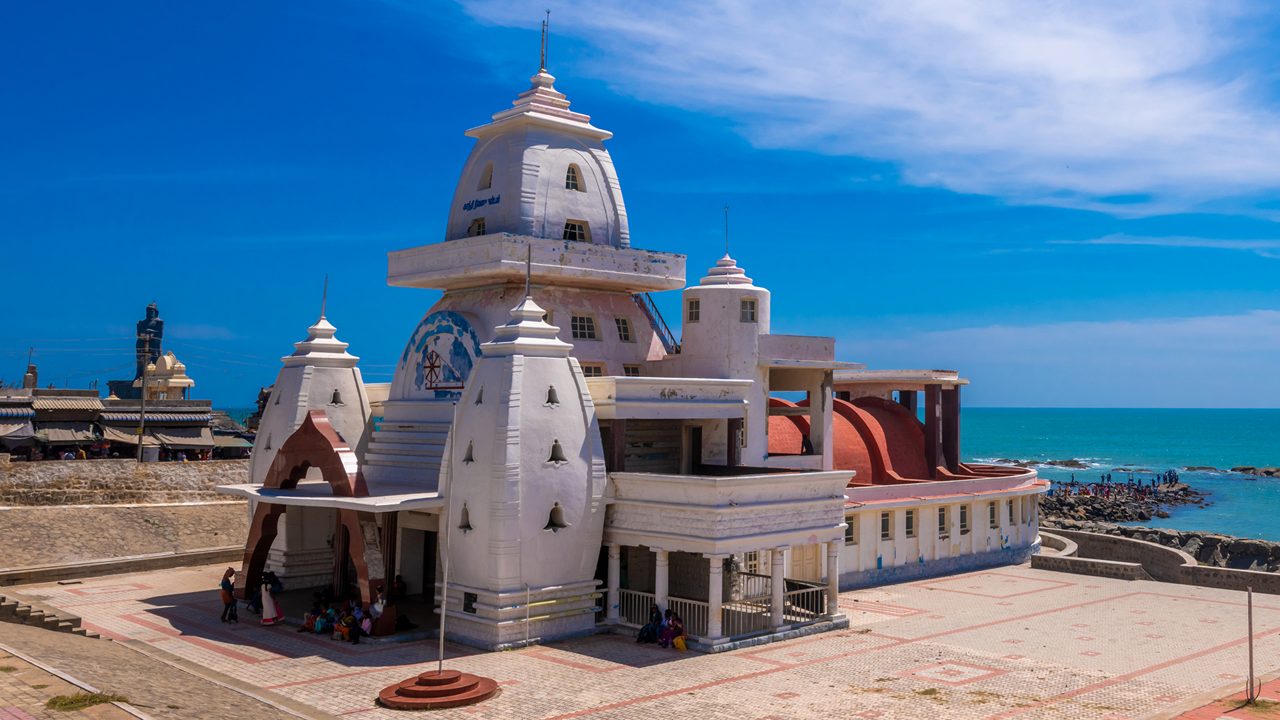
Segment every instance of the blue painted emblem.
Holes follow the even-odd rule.
[[[480,343],[474,329],[462,314],[454,311],[444,310],[428,314],[415,329],[402,355],[400,372],[411,372],[411,381],[418,390],[433,392],[436,399],[457,399],[476,360],[481,354]]]

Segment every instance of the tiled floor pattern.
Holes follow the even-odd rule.
[[[1055,574],[1023,566],[841,594],[840,605],[851,621],[850,629],[718,655],[684,653],[637,645],[623,636],[599,636],[504,653],[482,653],[451,645],[446,666],[498,679],[504,692],[482,705],[440,713],[439,717],[528,718],[697,717],[701,720],[834,717],[937,720],[941,718],[1137,720],[1193,706],[1198,695],[1229,688],[1244,671],[1246,620],[1243,593]],[[263,628],[242,612],[240,625],[221,625],[215,587],[221,565],[90,580],[76,586],[33,585],[16,590],[83,616],[87,625],[104,634],[143,641],[161,650],[333,714],[361,718],[404,717],[375,707],[371,701],[379,688],[434,666],[435,642],[345,645],[283,627]],[[1280,598],[1255,597],[1255,649],[1260,673],[1280,669]]]
[[[71,695],[81,692],[80,688],[25,661],[0,650],[0,720],[42,720],[53,718],[64,720],[83,720],[90,717],[99,720],[132,720],[133,716],[110,704],[101,705],[74,712],[58,711],[47,709],[44,704],[51,698],[59,695]]]

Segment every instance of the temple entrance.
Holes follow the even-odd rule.
[[[408,528],[401,529],[400,573],[407,587],[407,594],[411,596],[419,595],[433,599],[436,580],[436,570],[438,558],[438,536],[437,532]]]

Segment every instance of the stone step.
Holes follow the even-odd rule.
[[[56,629],[60,632],[72,632],[77,628],[71,623],[66,621],[62,621],[57,624]]]
[[[6,619],[12,617],[19,606],[18,601],[4,601],[0,603],[0,620]]]
[[[14,617],[17,618],[18,622],[25,622],[26,618],[33,612],[33,608],[28,605],[21,604],[14,610]]]
[[[412,430],[394,430],[380,429],[373,432],[372,439],[375,443],[384,441],[397,442],[428,443],[443,443],[448,435],[447,429],[440,431]]]
[[[441,465],[439,454],[431,455],[408,455],[386,454],[379,452],[372,448],[365,454],[364,463],[368,465],[382,465],[407,468],[418,470],[431,470],[438,471]]]
[[[26,616],[24,623],[32,625],[41,625],[44,619],[45,613],[41,610],[32,609]]]
[[[447,434],[451,426],[451,422],[422,422],[400,421],[388,421],[384,419],[378,426],[375,432],[407,432],[440,433]]]
[[[382,454],[405,455],[417,455],[424,456],[429,455],[438,456],[443,452],[444,443],[415,443],[385,442],[376,440],[369,445],[367,454],[371,452]]]

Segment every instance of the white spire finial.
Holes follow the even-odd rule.
[[[724,230],[725,252],[725,257],[729,256],[729,206],[725,205],[723,209],[724,211]]]
[[[324,280],[322,295],[322,301],[320,313],[320,319],[324,319],[326,316],[328,275],[326,272]]]
[[[531,244],[527,246],[526,268],[525,287],[525,298],[531,298],[531,257],[532,247]]]
[[[551,9],[546,9],[546,17],[542,23],[540,63],[540,71],[545,72],[547,67],[547,43],[549,27],[549,20]]]

